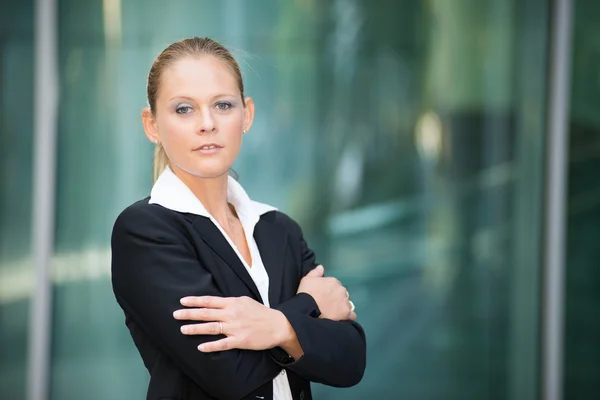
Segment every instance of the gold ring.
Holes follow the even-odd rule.
[[[222,322],[219,322],[220,329],[220,333],[218,334],[222,335],[223,333],[223,326]]]

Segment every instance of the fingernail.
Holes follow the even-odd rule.
[[[200,344],[198,347],[199,352],[200,351],[204,351],[205,347],[205,346],[204,344]]]
[[[183,312],[181,311],[183,310],[176,310],[173,314],[174,317],[177,318],[182,317]]]
[[[184,333],[189,333],[190,331],[190,330],[189,326],[185,325],[181,327],[181,332]]]
[[[189,298],[185,297],[181,299],[180,298],[180,303],[183,305],[187,305],[189,302]]]

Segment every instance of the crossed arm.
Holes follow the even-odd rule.
[[[364,332],[358,324],[352,321],[336,321],[317,317],[318,307],[311,295],[300,293],[286,302],[279,305],[278,310],[271,310],[250,299],[240,299],[245,302],[237,312],[255,315],[255,321],[246,320],[245,327],[238,329],[230,325],[232,332],[247,332],[247,328],[268,322],[273,330],[262,335],[262,342],[246,334],[241,342],[235,342],[238,337],[209,334],[182,335],[182,323],[174,318],[173,312],[181,308],[181,299],[186,296],[201,295],[215,305],[211,312],[221,312],[220,316],[213,314],[202,319],[211,318],[217,321],[235,300],[224,298],[207,271],[203,269],[183,233],[173,224],[143,208],[131,208],[122,213],[115,224],[112,239],[112,265],[113,287],[119,304],[141,327],[148,336],[173,360],[180,369],[212,396],[220,398],[239,398],[273,379],[282,367],[292,370],[306,379],[333,386],[351,386],[359,382],[364,371],[366,354]],[[303,242],[303,273],[307,273],[314,264],[314,256]],[[294,362],[282,356],[282,348],[297,357]],[[226,347],[220,349],[210,347],[224,340]],[[203,352],[197,348],[204,345]]]

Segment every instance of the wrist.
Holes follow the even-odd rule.
[[[295,333],[292,327],[287,318],[281,311],[277,310],[273,310],[273,320],[271,326],[273,327],[274,331],[273,337],[274,339],[273,347],[278,347],[285,348],[290,343],[294,341],[295,337]]]
[[[302,347],[299,342],[295,331],[286,316],[281,311],[277,310],[275,315],[276,317],[275,324],[276,334],[275,332],[276,342],[275,346],[280,348],[295,360],[299,360],[304,354]]]

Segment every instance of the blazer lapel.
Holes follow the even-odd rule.
[[[285,254],[287,247],[287,231],[267,220],[264,217],[260,219],[255,228],[254,235],[261,257],[269,278],[269,302],[271,307],[277,306],[280,302],[281,286],[282,284]]]
[[[204,241],[227,263],[250,290],[256,299],[262,303],[259,292],[251,277],[234,250],[218,228],[207,217],[197,216],[193,220],[192,224],[195,229],[201,236]]]

